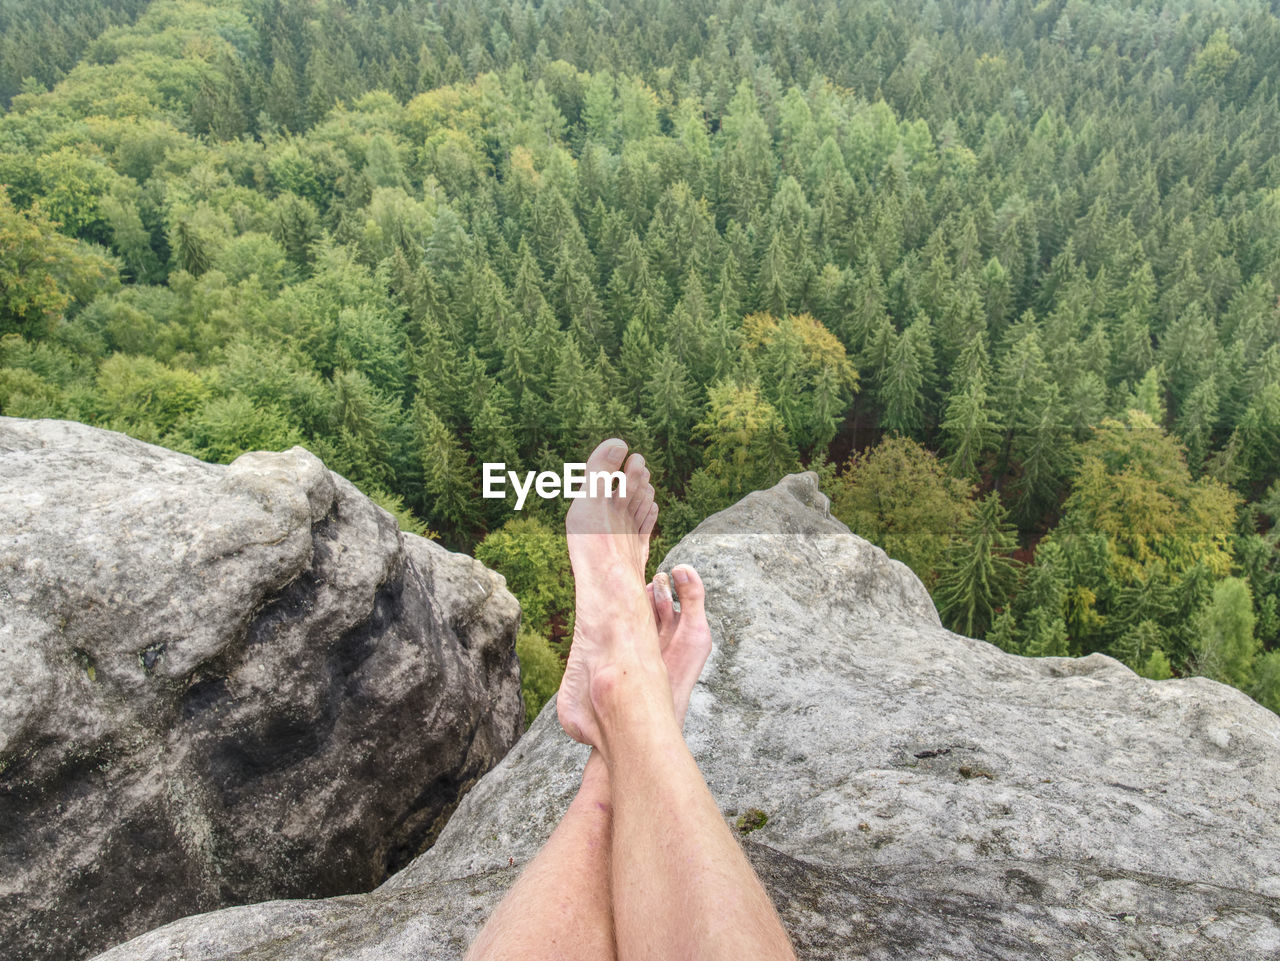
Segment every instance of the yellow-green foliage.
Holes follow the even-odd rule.
[[[508,587],[521,603],[523,627],[542,636],[568,635],[573,601],[573,591],[567,547],[564,537],[536,517],[516,517],[488,535],[475,549],[476,559],[505,576]]]
[[[280,451],[305,443],[304,438],[276,408],[261,405],[241,394],[211,399],[197,413],[186,418],[165,440],[166,445],[212,462],[229,463],[244,452],[257,450]]]
[[[672,505],[660,523],[668,544],[680,538],[704,517],[728,506],[751,491],[771,487],[785,475],[799,469],[799,460],[786,426],[776,408],[765,399],[757,383],[726,380],[708,388],[708,409],[694,432],[707,443],[702,466],[690,478],[685,503]]]
[[[158,441],[180,418],[197,410],[206,399],[207,389],[199,375],[184,369],[172,367],[149,357],[115,354],[102,362],[97,377],[97,396],[101,405],[104,425],[126,431],[142,439]]]
[[[1254,635],[1255,619],[1252,599],[1247,582],[1240,578],[1230,577],[1215,583],[1211,600],[1194,620],[1198,635],[1197,664],[1200,673],[1247,690],[1254,677],[1254,663],[1261,651]]]
[[[1141,675],[1154,680],[1163,680],[1173,678],[1172,669],[1168,658],[1162,650],[1154,650],[1137,672]]]
[[[56,416],[59,398],[58,391],[37,374],[29,370],[0,367],[0,415],[18,417],[34,418]]]
[[[1254,667],[1254,683],[1250,692],[1255,699],[1274,712],[1280,714],[1280,650],[1272,650],[1256,659]]]
[[[1153,423],[1146,413],[1130,410],[1126,424],[1108,419],[1081,448],[1081,460],[1064,516],[1084,528],[1105,534],[1113,547],[1117,578],[1125,582],[1136,577],[1143,568],[1158,560],[1177,574],[1196,564],[1204,564],[1214,575],[1223,576],[1231,569],[1229,540],[1239,499],[1226,486],[1207,476],[1193,481],[1181,445]]]
[[[931,591],[935,585],[945,552],[973,513],[969,484],[948,474],[935,455],[908,438],[891,436],[870,450],[857,454],[850,460],[846,471],[834,480],[830,488],[833,514],[858,534],[885,550],[890,556],[907,564]]]
[[[56,230],[57,223],[45,209],[48,205],[37,202],[26,211],[15,209],[5,185],[0,184],[0,334],[12,332],[43,335],[64,311],[75,302],[86,303],[100,292],[114,285],[116,278],[114,265],[99,250],[70,238]]]
[[[547,701],[557,691],[565,665],[552,637],[565,636],[571,631],[573,592],[567,547],[564,537],[536,517],[516,517],[490,534],[476,548],[475,557],[504,576],[508,587],[521,603],[523,624],[517,638],[516,651],[520,664],[522,692],[524,696],[526,724],[531,724]]]
[[[842,343],[810,314],[786,315],[779,319],[767,313],[747,315],[743,321],[744,345],[760,372],[764,393],[781,417],[792,440],[803,450],[826,444],[832,440],[858,386],[858,374]]]
[[[525,707],[525,718],[526,726],[531,724],[546,703],[557,691],[565,668],[559,656],[544,637],[526,628],[522,628],[517,635],[516,652],[520,664],[521,686]]]

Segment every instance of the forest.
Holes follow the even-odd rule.
[[[841,521],[913,568],[950,628],[1026,656],[1110,654],[1149,678],[1201,675],[1228,682],[1280,712],[1280,553],[1280,12],[1259,0],[901,0],[689,0],[464,0],[0,0],[0,414],[80,420],[221,463],[249,450],[305,446],[414,530],[501,570],[524,607],[519,647],[530,713],[555,689],[571,628],[572,592],[557,503],[481,500],[483,461],[528,471],[582,459],[598,439],[616,433],[647,455],[662,491],[655,560],[705,516],[797,469],[817,470]]]

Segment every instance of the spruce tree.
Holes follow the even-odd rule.
[[[942,428],[945,446],[950,452],[948,462],[953,472],[960,477],[976,479],[985,454],[995,450],[998,443],[1000,424],[992,408],[983,378],[979,373],[948,397]]]
[[[1017,545],[1013,530],[1006,520],[1006,512],[996,493],[992,492],[978,504],[969,520],[960,530],[956,541],[948,551],[941,568],[935,598],[940,614],[951,629],[971,637],[981,637],[990,629],[998,613],[1006,606],[1018,584],[1018,564],[1010,555]]]
[[[924,377],[914,339],[909,331],[901,335],[890,333],[886,363],[875,392],[882,409],[881,424],[885,429],[909,436],[923,428],[923,408],[921,394]]]
[[[426,511],[428,517],[448,530],[458,532],[468,530],[476,511],[476,492],[479,488],[468,456],[457,436],[436,413],[424,404],[415,404],[413,413],[416,441],[419,451]]]

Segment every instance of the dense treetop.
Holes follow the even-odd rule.
[[[951,625],[1026,654],[1109,652],[1152,677],[1206,671],[1280,708],[1277,528],[1280,498],[1280,112],[1273,67],[1280,62],[1280,19],[1268,3],[780,2],[339,3],[310,0],[64,0],[60,3],[0,2],[0,94],[13,99],[0,124],[0,404],[6,415],[74,417],[223,462],[248,449],[305,444],[402,518],[513,572],[535,617],[522,642],[527,655],[568,635],[563,565],[536,561],[550,527],[510,521],[512,504],[478,499],[480,462],[551,467],[615,432],[649,453],[665,491],[660,538],[668,545],[707,513],[803,464],[822,471],[839,517],[914,566]]]

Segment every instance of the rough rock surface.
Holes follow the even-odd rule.
[[[519,736],[522,718],[514,640],[519,608],[500,577],[473,560],[398,530],[394,520],[305,450],[245,455],[226,468],[69,422],[0,419],[0,942],[12,960],[80,958],[179,917],[237,903],[368,891],[432,842],[462,792],[499,760]]]
[[[727,818],[759,808],[769,820],[743,839],[804,959],[951,959],[1275,959],[1280,942],[1280,720],[1238,691],[1203,679],[1147,682],[1109,658],[1025,660],[943,630],[923,588],[909,571],[829,518],[814,476],[798,474],[701,524],[664,562],[696,564],[708,586],[715,649],[690,707],[687,738]],[[584,754],[560,732],[550,705],[516,747],[468,794],[433,848],[372,894],[317,902],[275,902],[186,919],[109,952],[100,961],[371,959],[454,959],[552,829],[575,789]]]

